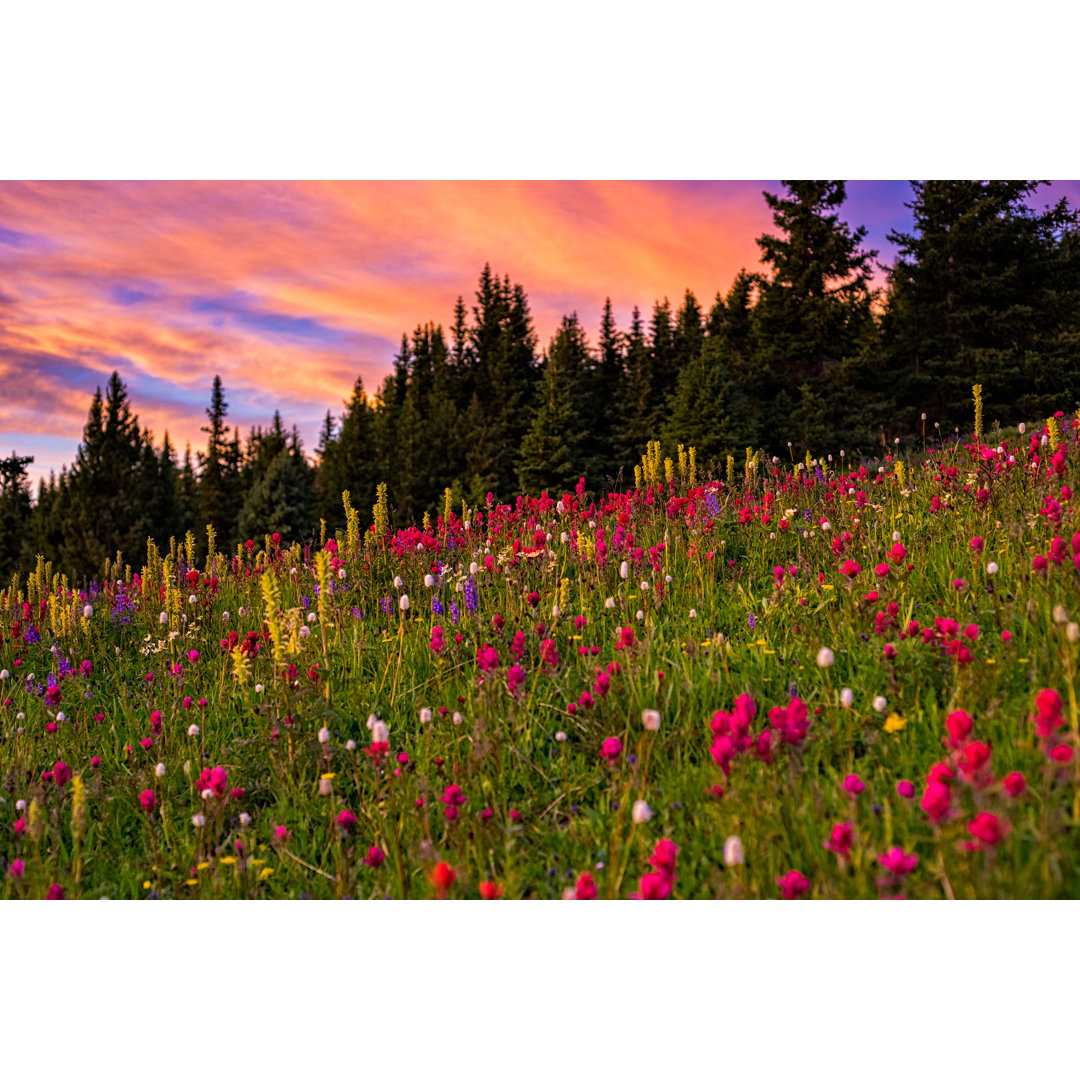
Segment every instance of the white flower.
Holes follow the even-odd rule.
[[[730,836],[725,841],[723,851],[723,859],[726,866],[733,867],[744,862],[744,850],[739,836]]]
[[[318,739],[319,743],[324,744],[328,743],[330,739],[330,733],[328,728],[323,727],[318,730]]]
[[[7,680],[10,676],[10,672],[6,669],[2,669],[4,670],[0,670],[0,680]]]
[[[261,694],[264,690],[263,684],[259,683],[254,685],[255,692]]]
[[[556,510],[559,515],[564,515],[567,511],[562,498],[556,503]]]
[[[643,725],[647,730],[653,731],[657,731],[660,725],[661,717],[659,711],[651,709],[646,709],[641,712],[641,717]]]
[[[159,624],[163,626],[167,624],[168,620],[168,615],[166,611],[162,611],[159,616]]]
[[[834,662],[835,657],[833,651],[827,647],[823,647],[817,652],[816,661],[819,667],[826,668],[830,667]]]
[[[427,724],[432,722],[433,716],[432,709],[429,707],[422,707],[419,712],[419,719],[422,724]]]
[[[901,535],[898,531],[894,531],[892,535],[893,542],[899,542],[901,539]]]
[[[1048,436],[1044,435],[1041,437],[1040,444],[1042,446],[1046,446],[1049,442]]]
[[[845,708],[852,708],[854,699],[853,691],[849,688],[844,687],[840,694],[840,703]]]
[[[670,584],[673,580],[672,575],[666,573],[665,578],[665,583],[666,583]]]
[[[689,619],[696,619],[697,615],[696,609],[691,608],[689,612]]]
[[[629,569],[627,561],[623,561],[620,566],[620,577],[624,580],[628,579],[629,575]]]
[[[315,612],[309,612],[307,616],[307,621],[310,625],[316,621],[317,616]]]
[[[470,574],[475,575],[479,572],[479,566],[477,562],[473,561],[470,564],[469,570]]]
[[[576,892],[576,888],[573,886],[568,886],[563,890],[562,899],[565,901],[576,901],[577,897]]]
[[[306,638],[310,636],[310,630],[308,626],[302,625],[299,630],[299,637]]]
[[[20,799],[16,801],[15,806],[16,811],[23,812],[26,808],[26,799]]]
[[[239,816],[239,821],[242,827],[247,827],[251,822],[251,816],[246,812],[242,812]]]
[[[646,581],[642,581],[640,584],[641,591],[648,591],[649,587],[649,583]]]
[[[369,730],[373,730],[374,726],[378,721],[375,714],[369,714],[367,721],[367,726]]]
[[[213,790],[209,788],[205,788],[201,793],[201,797],[204,802],[210,799],[214,796]]]
[[[241,605],[238,610],[238,616],[243,618],[246,612],[245,608]]]
[[[550,542],[552,538],[552,534],[548,531],[545,538],[547,542]]]
[[[199,725],[192,723],[189,727],[187,733],[189,737],[197,737],[200,732]]]
[[[331,792],[331,780],[327,777],[321,777],[319,781],[319,794],[323,796],[329,796]]]
[[[424,583],[425,587],[429,588],[433,588],[435,583],[434,576],[429,573],[424,576]]]
[[[558,619],[561,613],[558,605],[553,605],[552,612],[552,619]]]
[[[345,580],[346,576],[346,569],[342,567],[338,569],[337,575],[339,580]]]
[[[356,742],[352,739],[348,739],[345,745],[347,751],[352,752],[356,750],[357,746]]]
[[[993,575],[997,573],[999,568],[997,563],[992,561],[987,564],[986,570],[988,574]]]
[[[1080,626],[1074,622],[1069,622],[1066,628],[1066,633],[1067,639],[1070,643],[1075,644],[1080,640]]]
[[[189,605],[193,605],[197,603],[198,599],[197,594],[189,594],[188,601]]]
[[[1068,620],[1068,614],[1063,605],[1059,604],[1054,607],[1052,614],[1055,623],[1060,624],[1065,624]]]
[[[639,609],[636,613],[636,619],[641,622],[644,618],[644,612]]]
[[[393,586],[396,590],[400,590],[403,585],[403,581],[400,576],[395,576],[393,580]]]
[[[62,710],[56,714],[56,719],[58,723],[62,723],[66,722],[66,715]]]
[[[222,622],[228,622],[230,618],[230,615],[228,611],[224,611],[222,614]]]
[[[653,813],[647,802],[639,799],[634,802],[632,809],[632,821],[636,824],[644,824],[648,822],[653,815]]]
[[[873,700],[873,707],[877,713],[883,713],[887,706],[887,701],[884,696],[878,695]]]
[[[569,539],[568,533],[564,531],[560,535],[560,542],[565,545]]]
[[[403,594],[399,599],[399,608],[402,613],[408,610],[410,601],[407,594]]]
[[[822,531],[830,531],[831,527],[830,522],[826,521],[821,524]]]
[[[91,618],[93,614],[93,610],[92,605],[88,604],[83,607],[83,617],[87,619]]]
[[[453,722],[456,726],[460,726],[464,721],[464,719],[461,713],[455,710],[452,717]]]
[[[21,711],[16,714],[16,719],[19,721],[25,720],[25,713]],[[20,727],[20,733],[23,731]]]
[[[1026,424],[1022,422],[1018,424],[1018,431],[1020,435],[1024,435],[1026,431]]]
[[[567,734],[563,731],[559,730],[555,735],[556,741],[561,742],[565,742],[567,739]]]
[[[371,730],[373,743],[389,742],[389,734],[387,725],[377,719]]]
[[[588,525],[590,529],[594,529],[594,531],[596,527],[596,523],[595,520],[589,520]]]
[[[605,608],[612,611],[615,607],[615,601],[613,597],[609,597],[605,599]]]
[[[155,774],[158,779],[165,777],[165,767],[164,763],[158,762],[155,767]]]
[[[206,823],[206,819],[204,814],[200,812],[192,816],[192,823],[195,828],[200,828],[204,827]]]

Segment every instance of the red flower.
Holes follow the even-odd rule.
[[[140,801],[143,808],[147,813],[152,813],[156,806],[157,802],[154,791],[150,789],[146,789],[141,792],[139,796]]]
[[[63,787],[70,779],[72,774],[70,768],[62,761],[57,761],[52,770],[53,780],[58,787]]]
[[[385,861],[385,853],[377,846],[373,846],[369,848],[367,855],[361,861],[372,869],[376,869]]]
[[[835,824],[832,829],[830,839],[824,842],[825,848],[845,858],[850,853],[853,843],[854,836],[852,823],[843,822]]]
[[[436,891],[437,899],[443,900],[457,877],[457,872],[445,862],[438,862],[430,874],[430,880]]]
[[[950,789],[944,784],[936,780],[931,780],[928,784],[920,805],[934,823],[942,820],[949,810],[951,797]]]
[[[485,880],[478,885],[479,892],[482,899],[487,900],[494,900],[500,898],[504,892],[503,887],[490,880]]]
[[[1023,793],[1026,789],[1026,780],[1022,773],[1018,772],[1013,772],[1004,777],[1004,788],[1009,795],[1015,797]]]
[[[672,890],[672,880],[659,873],[647,873],[640,880],[640,898],[644,900],[663,900],[669,898]]]
[[[894,846],[885,853],[878,856],[878,863],[891,874],[897,877],[905,877],[913,871],[919,862],[918,854],[906,854],[900,846]]]

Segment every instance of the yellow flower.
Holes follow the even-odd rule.
[[[205,862],[200,862],[197,866],[197,870],[204,870],[209,869],[209,862],[203,861]]]
[[[199,883],[196,878],[186,879],[185,884],[189,886],[197,886]]]
[[[274,868],[270,867],[264,867],[259,874],[259,879],[264,880],[271,876],[274,872]]]
[[[322,774],[321,779],[326,780],[333,779],[336,775],[336,773],[330,772],[331,773]]]
[[[223,865],[233,865],[236,861],[235,857],[231,856],[227,856],[220,858],[219,862]]]
[[[888,733],[896,733],[903,729],[907,721],[894,711],[887,718],[884,725],[884,730]]]
[[[147,880],[143,882],[142,887],[145,891],[151,888],[151,882]]]
[[[265,860],[255,858],[249,860],[251,866],[256,867],[262,866],[265,864]]]

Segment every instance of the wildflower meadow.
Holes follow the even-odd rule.
[[[120,552],[88,588],[75,588],[43,561],[0,593],[0,864],[5,898],[349,898],[612,899],[1069,897],[1080,891],[1077,676],[1080,533],[1072,488],[1080,456],[1080,419],[1060,413],[1041,424],[983,434],[978,408],[974,432],[869,459],[780,460],[750,451],[718,476],[700,476],[692,447],[665,460],[651,443],[630,489],[593,498],[586,483],[509,504],[447,505],[434,522],[391,532],[382,489],[366,533],[344,492],[348,528],[309,546],[284,546],[275,534],[218,552],[210,529],[207,558],[197,566],[192,534],[162,552],[150,541],[142,566]]]

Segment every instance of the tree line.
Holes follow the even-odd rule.
[[[25,470],[31,459],[14,454],[0,462],[0,574],[30,566],[38,552],[77,578],[91,578],[117,550],[134,559],[151,536],[161,544],[192,529],[205,546],[205,524],[212,524],[220,551],[276,531],[284,541],[316,539],[323,520],[329,534],[344,526],[343,489],[364,517],[379,482],[387,482],[395,527],[440,511],[447,488],[456,502],[569,489],[584,475],[594,493],[624,483],[650,440],[659,438],[667,454],[679,444],[696,447],[699,470],[720,469],[727,456],[753,446],[774,454],[872,453],[885,440],[918,434],[929,418],[948,431],[971,422],[971,385],[981,382],[986,420],[1009,424],[1080,404],[1080,220],[1065,199],[1037,210],[1032,205],[1044,181],[928,181],[911,183],[912,232],[888,234],[898,253],[880,290],[871,285],[878,252],[865,247],[866,230],[842,219],[843,181],[786,181],[783,195],[764,193],[776,230],[758,237],[762,268],[742,271],[704,307],[688,288],[676,308],[666,297],[618,328],[608,299],[593,344],[576,312],[566,315],[546,347],[539,343],[524,286],[483,267],[472,305],[459,296],[449,329],[430,321],[403,335],[391,372],[371,395],[358,379],[341,415],[328,410],[312,464],[280,416],[245,436],[227,423],[228,406],[220,376],[213,382],[203,449],[179,458],[166,433],[160,447],[132,412],[126,388],[116,373],[94,396],[75,462],[31,493]]]

